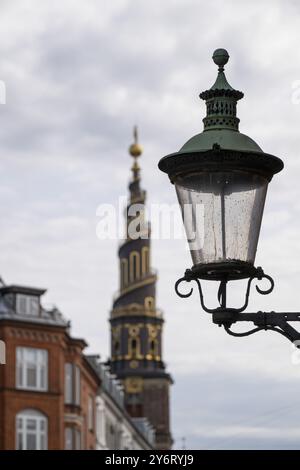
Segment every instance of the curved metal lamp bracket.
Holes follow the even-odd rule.
[[[218,293],[219,306],[215,308],[209,308],[205,305],[203,292],[200,280],[191,269],[186,270],[185,274],[182,278],[178,279],[175,285],[175,290],[178,295],[183,298],[191,297],[193,291],[193,287],[186,293],[180,292],[179,287],[183,282],[188,282],[195,281],[197,285],[199,293],[201,306],[205,312],[212,314],[213,322],[219,326],[223,326],[226,332],[232,336],[237,337],[242,337],[249,336],[257,332],[264,330],[274,331],[282,335],[292,342],[296,342],[296,346],[300,348],[300,332],[291,326],[288,322],[300,321],[300,313],[294,312],[264,312],[260,311],[252,313],[247,313],[243,311],[248,307],[251,284],[255,278],[259,281],[264,279],[268,280],[270,284],[269,289],[262,289],[257,285],[255,286],[258,293],[266,295],[272,292],[274,288],[274,282],[271,276],[265,274],[261,267],[258,267],[248,280],[245,295],[245,303],[239,308],[231,308],[227,307],[227,285],[228,281],[225,276],[220,282]],[[231,329],[232,324],[243,321],[252,322],[255,327],[245,332],[236,332]]]
[[[243,305],[239,308],[228,308],[226,304],[227,300],[227,285],[228,281],[225,275],[223,280],[221,280],[218,292],[218,296],[219,306],[216,308],[209,308],[205,305],[203,292],[200,280],[191,269],[187,269],[184,276],[178,280],[175,285],[175,290],[178,296],[185,298],[190,297],[194,291],[192,287],[188,293],[183,293],[179,291],[179,287],[182,282],[186,282],[195,281],[197,285],[199,293],[201,306],[204,311],[208,313],[214,313],[220,311],[229,311],[238,313],[242,312],[247,308],[249,301],[249,297],[251,285],[253,280],[255,279],[259,280],[266,279],[270,282],[270,287],[267,289],[261,289],[256,284],[256,289],[259,294],[266,295],[271,293],[274,287],[274,281],[270,276],[265,274],[261,267],[258,267],[248,280],[245,296],[245,301]]]

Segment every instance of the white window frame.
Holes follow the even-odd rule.
[[[81,402],[81,374],[80,367],[77,365],[75,365],[74,368],[74,385],[75,397],[74,401],[75,405],[80,406]]]
[[[65,363],[65,404],[72,404],[73,402],[73,364],[71,363]]]
[[[17,314],[24,315],[35,316],[39,316],[40,311],[39,298],[38,296],[27,295],[23,294],[17,294],[16,297],[16,310]]]
[[[16,347],[16,389],[24,389],[40,391],[48,391],[48,351],[45,349],[34,348],[20,347]],[[32,365],[29,355],[33,354],[35,355],[35,360],[34,364],[36,376],[36,385],[29,385],[28,370],[30,365]]]
[[[68,361],[65,365],[65,394],[64,392],[65,400],[65,404],[70,405],[74,405],[81,406],[81,371],[79,366]]]
[[[74,449],[77,450],[81,450],[82,448],[82,433],[80,429],[76,428],[74,428],[74,442],[75,444]]]
[[[47,417],[38,411],[33,409],[25,409],[16,415],[16,450],[48,450],[48,421]],[[34,436],[36,441],[36,445],[35,449],[28,449],[28,439],[29,435]],[[31,420],[35,425],[35,429],[31,430],[28,429]]]
[[[82,430],[79,428],[74,426],[70,426],[68,425],[65,429],[65,450],[81,450],[82,448]]]
[[[73,428],[69,426],[68,425],[65,429],[65,450],[73,450]]]

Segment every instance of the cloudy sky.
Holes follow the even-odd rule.
[[[126,195],[131,162],[126,149],[132,140],[132,126],[138,123],[144,151],[141,163],[144,188],[148,190],[148,203],[176,203],[175,194],[165,175],[157,170],[159,157],[178,149],[193,135],[201,131],[204,106],[198,98],[199,92],[208,88],[215,81],[216,69],[210,58],[217,47],[227,48],[231,57],[227,69],[227,78],[231,84],[246,94],[239,104],[240,130],[254,138],[265,151],[283,157],[285,170],[273,179],[268,195],[256,262],[275,278],[276,290],[265,299],[253,293],[251,309],[280,310],[299,310],[298,284],[300,280],[300,185],[299,129],[300,109],[300,53],[299,2],[292,0],[227,1],[167,0],[162,1],[104,0],[0,0],[0,79],[6,84],[6,104],[0,104],[0,211],[1,223],[0,252],[1,274],[6,283],[17,283],[48,288],[44,305],[56,304],[72,322],[73,334],[88,339],[90,352],[100,353],[104,361],[109,353],[108,319],[114,292],[118,289],[117,240],[98,240],[96,208],[103,203],[118,205],[119,196]],[[248,338],[234,339],[212,324],[208,315],[201,312],[197,295],[185,300],[176,297],[173,287],[175,281],[191,263],[185,241],[154,240],[152,262],[159,271],[158,302],[166,317],[164,348],[165,360],[175,381],[172,391],[172,428],[177,449],[184,435],[189,448],[209,449],[252,448],[300,449],[300,365],[292,362],[293,347],[282,337],[273,333],[260,333]],[[238,302],[243,288],[235,290],[234,300]],[[207,301],[213,304],[214,298],[210,288]]]

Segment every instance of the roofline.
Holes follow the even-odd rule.
[[[0,315],[0,324],[4,324],[13,325],[17,327],[35,327],[40,329],[41,327],[45,328],[45,327],[54,329],[55,328],[62,330],[65,332],[68,328],[68,325],[66,324],[43,321],[36,321],[31,318],[33,317],[27,319],[23,317],[19,319],[16,314],[14,319],[10,316]],[[39,318],[41,317],[36,317]]]
[[[14,285],[6,285],[2,287],[0,287],[0,293],[6,293],[10,292],[15,293],[20,293],[36,295],[43,295],[47,290],[47,289],[32,287],[28,286]]]
[[[101,386],[102,381],[99,375],[88,359],[88,356],[83,353],[82,355],[83,361],[86,367],[88,368],[89,372],[93,374],[93,375],[97,380],[97,387]]]
[[[66,330],[66,335],[71,342],[76,343],[80,346],[81,346],[83,350],[85,348],[89,345],[88,344],[83,338],[78,338],[70,336],[72,335],[67,331]]]

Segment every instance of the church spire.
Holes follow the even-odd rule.
[[[133,157],[132,176],[129,185],[130,196],[128,201],[126,214],[127,226],[127,237],[120,245],[118,250],[120,277],[120,289],[114,299],[110,318],[111,328],[111,355],[110,364],[111,370],[123,383],[125,390],[125,402],[127,410],[131,416],[138,418],[147,417],[154,428],[156,437],[155,447],[159,449],[167,449],[171,447],[172,441],[169,420],[169,387],[172,380],[165,367],[163,360],[162,341],[164,320],[160,311],[156,306],[156,274],[151,265],[151,255],[150,224],[146,219],[144,208],[146,193],[140,186],[140,170],[138,159],[142,153],[142,148],[138,141],[138,134],[136,126],[134,132],[134,142],[129,148],[129,154]],[[132,225],[137,229],[133,237],[129,229]]]
[[[139,202],[143,203],[145,200],[145,193],[140,187],[140,167],[138,161],[138,159],[141,155],[143,151],[143,147],[138,143],[138,130],[137,126],[134,126],[133,134],[134,142],[130,145],[129,150],[129,154],[134,158],[133,164],[131,168],[132,174],[132,179],[129,185],[130,197],[130,203]]]

